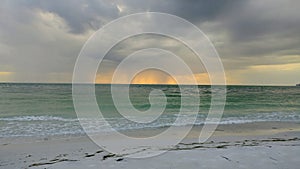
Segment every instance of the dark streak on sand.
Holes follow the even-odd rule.
[[[55,159],[51,160],[48,162],[34,163],[28,166],[29,167],[34,167],[38,166],[47,165],[53,164],[66,161],[70,161],[74,162],[75,161],[79,161],[77,160],[68,159],[62,158],[64,159]]]
[[[300,138],[295,137],[293,138],[286,139],[282,138],[274,138],[258,140],[249,140],[230,142],[214,142],[214,141],[203,143],[180,143],[173,148],[160,149],[162,150],[175,151],[186,150],[190,150],[204,148],[202,149],[211,148],[222,149],[226,148],[230,146],[257,146],[263,143],[274,142],[298,141],[300,140]],[[29,167],[34,167],[38,166],[49,165],[61,162],[70,161],[68,162],[80,161],[78,160],[72,159],[68,159],[66,158],[67,154],[61,154],[54,158],[54,159],[47,162],[44,162],[34,163],[28,166]],[[119,155],[110,153],[105,155],[102,158],[103,161],[106,160],[110,158],[116,158],[115,161],[119,162],[124,160],[124,158],[121,158],[126,154],[122,155]],[[93,153],[91,154],[85,153],[85,158],[93,157],[97,154],[103,153],[105,151],[100,150]],[[226,160],[231,162],[232,160],[229,158],[225,156],[219,156],[222,158]],[[143,148],[143,149],[135,153],[141,152],[147,150],[147,148]],[[278,161],[278,160],[272,157],[268,157],[274,161]],[[6,165],[2,163],[0,166]],[[28,155],[29,157],[32,155]]]
[[[106,160],[108,158],[115,157],[117,155],[115,154],[106,154],[108,155],[104,155],[102,159],[102,160]]]
[[[233,161],[231,160],[227,157],[221,155],[221,157],[230,162]]]
[[[272,157],[269,157],[270,159],[277,162],[278,160]]]
[[[115,161],[119,162],[125,160],[122,158],[120,158]]]
[[[111,154],[104,155],[102,158],[103,161],[108,159],[109,158],[117,158],[116,161],[119,162],[124,160],[125,159],[121,157],[125,156],[129,154],[126,154],[120,155],[109,153]]]
[[[295,137],[293,138],[288,139],[280,138],[275,138],[259,140],[252,140],[236,141],[231,143],[229,142],[216,142],[216,143],[212,141],[207,143],[181,143],[176,146],[173,148],[165,149],[161,149],[164,150],[174,151],[181,150],[190,150],[202,148],[204,149],[207,148],[218,148],[216,149],[226,148],[230,146],[258,146],[263,143],[270,142],[280,142],[295,141],[299,141],[300,139],[300,138]]]
[[[90,157],[94,157],[95,155],[103,152],[104,151],[100,150],[92,154],[85,153],[85,157],[88,157],[86,158]]]
[[[71,162],[78,161],[80,160],[72,159],[62,158],[60,157],[65,157],[69,155],[67,154],[61,154],[57,156],[53,159],[47,162],[39,162],[31,164],[27,167],[30,167],[28,168],[33,167],[47,165],[49,165],[61,162],[67,162],[65,161]],[[96,154],[99,154],[105,151],[99,150],[99,151],[95,151],[97,152],[91,154],[85,153],[85,154],[84,158],[85,157],[87,158],[96,156]],[[102,157],[102,160],[105,160],[109,158],[117,157],[121,157],[122,156],[118,156],[115,154],[107,154]],[[122,158],[117,159],[115,160],[119,162],[125,160]],[[31,155],[27,155],[30,156],[31,158]]]
[[[80,161],[78,160],[72,159],[62,158],[60,157],[65,157],[69,155],[67,154],[61,154],[57,156],[53,159],[47,162],[44,162],[34,163],[28,166],[29,167],[34,167],[38,166],[49,165],[61,162],[70,161],[68,162]],[[101,153],[104,151],[100,150],[98,151],[94,152],[96,153],[90,154],[86,153],[85,156],[86,157],[92,157],[99,153]],[[47,160],[47,158],[41,158],[43,159],[39,159],[42,160]],[[31,157],[31,155],[27,155],[26,158],[29,157]]]

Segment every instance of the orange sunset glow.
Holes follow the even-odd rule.
[[[210,80],[208,74],[206,73],[202,73],[190,75],[178,75],[173,77],[165,72],[164,72],[160,70],[153,69],[149,69],[144,71],[143,71],[136,74],[136,75],[132,80],[124,74],[122,77],[118,78],[116,82],[114,83],[121,84],[128,84],[126,83],[135,84],[177,84],[177,81],[184,81],[186,85],[187,84],[193,84],[193,82],[194,78],[198,85],[203,84],[210,84]],[[113,72],[109,72],[111,73],[103,74],[98,74],[96,78],[95,82],[99,84],[105,84],[112,83],[111,78],[112,80]]]

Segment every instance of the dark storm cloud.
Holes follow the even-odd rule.
[[[273,57],[278,58],[285,55],[299,55],[300,51],[299,46],[300,42],[300,38],[294,35],[300,35],[300,19],[299,10],[300,2],[296,1],[266,0],[268,1],[250,0],[223,0],[219,1],[209,0],[189,0],[185,1],[179,0],[167,1],[148,1],[130,0],[128,1],[119,1],[124,7],[126,14],[148,11],[164,12],[176,15],[184,18],[197,25],[206,33],[216,46],[222,58],[226,60],[237,60],[244,57],[250,57],[264,60],[270,64],[277,64],[284,63],[284,60],[272,60]],[[254,63],[244,59],[245,63],[235,66],[229,65],[232,69],[253,64],[259,64],[259,62]],[[213,25],[211,26],[205,26],[206,23]],[[225,34],[227,36],[221,37]],[[220,40],[221,45],[218,44]]]
[[[229,0],[163,0],[165,1],[157,0],[144,1],[136,0],[130,0],[126,1],[119,1],[129,8],[130,12],[136,12],[140,11],[143,12],[147,11],[154,12],[162,12],[171,14],[179,16],[192,22],[195,22],[211,20],[221,15],[228,10],[239,6],[244,3],[243,1]]]

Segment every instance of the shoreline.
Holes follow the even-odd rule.
[[[180,155],[180,157],[189,158],[189,154],[202,154],[205,152],[215,154],[220,151],[224,151],[228,154],[236,152],[244,153],[249,153],[248,151],[244,152],[243,149],[249,148],[253,155],[262,154],[265,149],[274,151],[280,149],[281,153],[287,152],[290,157],[288,152],[294,150],[300,150],[300,122],[254,122],[256,123],[234,124],[225,124],[219,125],[217,129],[212,136],[206,142],[202,143],[198,142],[199,131],[201,130],[201,126],[193,127],[191,131],[184,140],[174,147],[160,147],[160,150],[170,150],[159,156],[139,160],[128,158],[126,156],[114,154],[107,152],[98,146],[90,139],[86,136],[62,136],[46,137],[38,139],[34,138],[20,139],[15,140],[11,139],[0,138],[0,168],[73,168],[73,165],[82,167],[86,165],[96,168],[100,166],[107,168],[112,165],[124,165],[123,167],[130,168],[128,164],[139,163],[156,159],[165,159],[161,157],[170,157]],[[154,134],[163,129],[144,129],[140,130],[125,131],[127,135],[137,136],[143,133]],[[229,157],[222,155],[224,160],[228,162]],[[295,162],[289,164],[290,167],[297,166]],[[182,127],[178,127],[178,133],[181,132]],[[115,142],[121,144],[120,139]],[[300,155],[300,151],[297,152],[296,154]],[[196,157],[190,157],[195,160]],[[204,155],[204,158],[209,157]],[[142,164],[135,164],[138,166]],[[125,165],[124,160],[127,164]]]
[[[277,133],[287,131],[289,131],[289,128],[292,128],[292,130],[300,130],[300,121],[250,121],[252,122],[236,123],[220,123],[214,132],[213,136],[224,135],[225,133],[237,135],[238,134],[242,135],[249,134],[251,135],[250,131],[256,131],[255,135],[263,135],[272,133],[277,132]],[[0,141],[1,143],[5,142],[10,141],[10,143],[27,143],[51,140],[62,139],[68,139],[84,137],[88,137],[86,133],[75,133],[73,134],[58,134],[50,135],[28,136],[20,136],[4,137],[0,137]],[[117,130],[122,134],[134,137],[142,137],[139,135],[154,135],[163,131],[169,128],[169,126],[164,127],[148,127],[140,129],[131,129]],[[198,125],[193,125],[191,130],[187,137],[196,137],[194,133],[200,133],[203,126],[203,124]],[[192,127],[189,125],[185,126],[173,126],[179,129],[179,133],[182,128]],[[102,133],[110,134],[110,131],[106,131]],[[97,133],[91,133],[91,135],[97,135]]]

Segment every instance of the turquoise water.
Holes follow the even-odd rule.
[[[10,84],[4,83],[0,85],[0,137],[33,136],[82,134],[83,131],[78,121],[77,116],[74,110],[72,98],[72,85],[68,84]],[[211,94],[210,86],[198,86],[201,95],[196,95],[193,86],[184,86],[184,90],[182,93],[176,85],[132,85],[130,88],[130,99],[135,108],[141,111],[146,111],[150,107],[148,95],[154,89],[162,90],[167,97],[167,104],[164,113],[156,120],[150,123],[135,123],[125,119],[117,112],[112,101],[110,93],[110,85],[96,85],[95,90],[96,95],[100,109],[106,119],[84,119],[82,120],[90,126],[90,132],[109,131],[111,128],[103,123],[104,120],[108,121],[116,130],[136,129],[141,128],[171,126],[176,119],[181,105],[181,98],[183,94],[192,97],[200,97],[200,109],[195,125],[203,124],[208,112],[210,106]],[[225,109],[221,123],[225,124],[236,123],[244,123],[260,121],[293,121],[300,122],[300,87],[284,87],[262,86],[227,86],[227,97]],[[186,121],[182,121],[182,125],[188,125],[187,122],[190,117],[191,112],[187,110],[184,113]],[[157,104],[161,104],[157,95]],[[184,105],[191,108],[196,105]],[[122,105],[125,110],[128,105]]]

